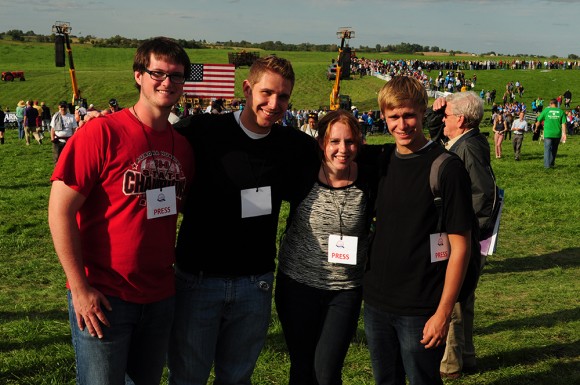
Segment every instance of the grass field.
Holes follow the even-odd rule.
[[[0,106],[9,107],[13,112],[19,100],[35,99],[46,102],[53,112],[60,100],[71,100],[72,90],[68,67],[55,67],[53,44],[26,43],[18,44],[0,40],[1,70],[24,70],[27,81],[0,82]],[[89,45],[72,45],[76,77],[81,95],[97,107],[104,108],[110,98],[116,97],[122,106],[130,106],[136,99],[132,70],[133,49],[94,48]],[[477,71],[465,71],[466,78],[471,78],[474,72],[478,77],[476,91],[494,89],[498,91],[497,99],[500,101],[506,82],[519,80],[525,88],[523,100],[529,106],[532,99],[542,96],[546,101],[561,94],[567,89],[571,90],[574,100],[580,105],[580,70],[481,70]],[[311,109],[328,106],[332,83],[325,78],[326,67],[337,54],[319,52],[259,52],[262,56],[273,53],[292,61],[296,74],[296,82],[291,102],[298,109]],[[350,80],[342,80],[340,93],[349,95],[359,110],[377,109],[376,94],[384,82],[372,76],[359,77],[354,75]],[[187,51],[193,63],[227,63],[229,50],[204,49],[194,50]],[[470,59],[466,57],[394,55],[375,53],[363,55],[371,59],[416,58],[444,61]],[[236,70],[236,97],[242,98],[241,84],[249,68],[241,67]],[[437,72],[431,75],[436,78]]]
[[[477,290],[475,336],[480,372],[449,383],[475,385],[580,384],[580,221],[580,136],[572,136],[560,147],[555,169],[543,170],[543,146],[527,135],[524,142],[521,162],[513,161],[510,141],[503,142],[505,157],[491,161],[500,185],[506,192],[498,249],[489,259]],[[6,144],[0,146],[0,385],[49,385],[74,384],[74,357],[67,318],[64,275],[53,249],[47,223],[47,204],[50,185],[49,178],[53,168],[50,144],[25,146],[14,130],[6,130]],[[0,83],[0,105],[15,106],[19,99],[38,98],[52,105],[70,97],[70,81],[67,70],[54,68],[52,46],[4,45],[0,43],[3,70],[26,70],[26,82]],[[91,103],[103,106],[110,97],[117,97],[125,107],[137,99],[131,76],[132,50],[74,48],[80,88]],[[578,71],[478,71],[478,87],[502,89],[508,80],[520,80],[526,88],[526,99],[542,95],[546,100],[569,88],[580,100]],[[292,99],[297,108],[314,108],[327,104],[331,84],[324,77],[324,69],[332,56],[327,54],[279,52],[293,61],[298,79]],[[274,311],[265,349],[259,359],[253,380],[258,385],[287,383],[289,362],[280,325]],[[345,362],[343,377],[346,385],[373,384],[362,320]],[[374,77],[343,81],[343,92],[350,94],[361,109],[376,109],[375,91],[384,83]],[[189,51],[194,62],[227,62],[226,51]],[[370,144],[391,141],[391,136],[373,135],[368,138]],[[237,71],[236,79],[241,82],[247,69]],[[489,124],[484,124],[481,131],[490,131]]]

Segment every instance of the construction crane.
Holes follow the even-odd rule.
[[[57,21],[52,27],[52,32],[56,34],[56,65],[64,68],[64,57],[59,61],[59,49],[64,53],[61,49],[63,43],[66,48],[66,51],[68,56],[69,70],[72,86],[73,93],[72,98],[72,104],[76,106],[77,105],[86,104],[86,100],[81,99],[81,95],[78,86],[72,52],[69,35],[71,30],[70,22]]]
[[[342,27],[337,32],[337,37],[341,39],[341,46],[340,44],[338,59],[336,63],[336,72],[335,81],[330,96],[330,110],[337,110],[340,108],[344,108],[346,104],[351,104],[349,95],[340,95],[340,83],[342,75],[342,66],[345,60],[344,53],[345,43],[347,39],[355,38],[355,32],[349,28],[351,27]],[[345,107],[350,109],[350,106]],[[350,60],[348,60],[349,64]]]

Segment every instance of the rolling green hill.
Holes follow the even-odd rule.
[[[0,40],[1,71],[14,70],[25,70],[26,81],[0,82],[0,106],[13,110],[19,100],[33,99],[44,101],[54,110],[59,100],[70,100],[72,95],[71,81],[68,67],[56,67],[53,43],[20,43]],[[116,97],[122,106],[130,106],[138,97],[133,86],[132,61],[135,50],[131,48],[99,48],[86,44],[73,44],[72,50],[77,81],[82,96],[98,107],[105,107],[109,98]],[[519,80],[525,87],[524,101],[528,104],[539,95],[546,99],[557,96],[569,88],[573,95],[580,95],[580,76],[571,76],[572,70],[481,70],[477,72],[478,80],[476,90],[496,88],[500,98],[506,82]],[[292,97],[293,107],[313,109],[329,105],[329,97],[332,87],[332,81],[328,81],[325,76],[326,68],[338,53],[312,52],[291,52],[287,51],[271,52],[261,51],[261,56],[273,53],[292,61],[296,74],[296,83]],[[376,94],[385,81],[371,76],[361,77],[357,75],[341,82],[341,93],[349,95],[360,110],[377,109]],[[193,63],[227,63],[229,49],[187,49]],[[370,59],[431,59],[440,61],[467,60],[472,57],[401,55],[375,53],[363,55]],[[249,68],[241,67],[236,70],[236,97],[242,98],[241,84]],[[475,71],[465,71],[469,79]],[[431,76],[436,77],[436,71]]]

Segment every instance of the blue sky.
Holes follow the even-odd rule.
[[[154,1],[150,0],[65,0],[49,1],[37,0],[15,1],[0,0],[0,32],[16,29],[50,35],[52,26],[57,21],[71,22],[72,35],[82,36],[91,35],[104,38],[116,35],[141,39],[161,35],[189,40],[262,42],[269,41],[322,44],[340,43],[335,34],[340,27],[351,27],[355,32],[355,38],[350,40],[351,47],[409,43],[474,53],[530,54],[567,57],[571,52],[580,56],[580,0],[466,0],[458,1],[436,0],[189,0]]]

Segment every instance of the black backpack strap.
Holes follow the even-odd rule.
[[[442,200],[440,192],[439,184],[439,180],[442,168],[444,162],[453,156],[447,152],[443,152],[434,160],[431,166],[429,180],[431,190],[434,197],[434,203],[437,209],[438,219],[436,231],[441,233],[442,225]]]
[[[443,152],[436,158],[432,164],[430,172],[430,184],[432,192],[434,196],[434,203],[437,209],[438,219],[436,232],[441,232],[442,228],[442,200],[439,186],[440,176],[447,162],[457,156],[454,154],[447,152]],[[465,301],[470,294],[474,291],[477,284],[480,270],[479,248],[473,249],[473,242],[477,242],[472,233],[472,250],[478,250],[473,252],[470,256],[467,271],[458,297],[458,301]]]

